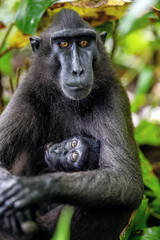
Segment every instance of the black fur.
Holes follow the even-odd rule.
[[[43,186],[48,189],[48,193],[45,192],[44,199],[39,198],[39,203],[49,199],[52,203],[69,204],[76,206],[76,210],[72,219],[71,230],[71,240],[117,240],[120,233],[127,223],[132,212],[139,206],[142,199],[143,191],[143,187],[137,147],[134,139],[131,118],[129,102],[125,92],[119,81],[116,78],[105,50],[100,36],[96,34],[96,41],[98,54],[93,62],[94,82],[90,94],[85,98],[81,100],[72,100],[65,96],[60,87],[59,78],[61,67],[59,60],[52,50],[50,42],[50,36],[56,31],[67,29],[85,28],[92,29],[89,24],[83,21],[74,11],[63,9],[56,17],[52,25],[41,34],[41,45],[33,60],[31,68],[22,83],[18,88],[6,109],[3,113],[0,119],[0,159],[3,165],[12,173],[23,177],[17,179],[17,184],[23,193],[23,189],[29,188],[29,192],[25,200],[33,194],[36,188],[40,189],[41,197],[44,191]],[[48,175],[36,176],[43,170],[43,163],[36,151],[49,142],[60,142],[64,139],[75,135],[80,135],[99,139],[101,143],[99,169],[90,171],[71,173],[52,173]],[[37,239],[49,239],[54,231],[62,206],[60,205],[37,220],[41,231]],[[6,170],[1,170],[3,176],[1,182],[6,181],[6,185],[3,189],[4,184],[0,184],[0,189],[4,190],[12,177]],[[4,193],[0,195],[3,199]]]

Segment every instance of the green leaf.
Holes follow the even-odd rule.
[[[159,0],[155,6],[156,8],[160,9],[160,0]]]
[[[151,122],[145,121],[147,120],[142,120],[139,125],[135,128],[135,138],[136,140],[139,145],[143,145],[147,144],[153,146],[159,146],[160,144],[160,128],[159,124]]]
[[[160,198],[157,198],[153,200],[150,204],[150,213],[154,215],[155,212],[157,214],[157,218],[160,219]]]
[[[149,162],[144,156],[140,150],[140,157],[142,173],[143,179],[145,186],[146,186],[153,191],[158,198],[160,198],[160,183],[157,177],[154,175],[151,164]]]
[[[160,227],[156,226],[158,227],[145,228],[141,234],[139,235],[141,236],[135,236],[128,240],[159,240],[160,238]]]
[[[156,227],[154,227],[148,228],[144,230],[144,234],[142,238],[142,240],[159,240],[160,238],[160,227],[158,226]]]
[[[157,17],[153,11],[151,11],[145,15],[146,17],[153,20],[154,19],[155,20],[159,20],[158,15]]]
[[[97,27],[96,28],[97,31],[100,32],[106,31],[107,33],[107,38],[109,38],[111,36],[114,29],[115,22],[114,21],[110,21],[108,22],[103,24]]]
[[[59,218],[56,230],[51,240],[70,240],[70,225],[73,213],[74,213],[74,208],[72,206],[66,205],[68,206],[65,206],[62,210],[61,214]]]
[[[145,27],[149,25],[150,24],[150,20],[147,14],[143,16],[142,17],[133,19],[129,20],[128,24],[131,24],[129,27],[130,27],[128,30],[127,34],[128,34],[138,29],[144,28]],[[158,21],[158,17],[155,16],[155,20],[156,18]],[[120,23],[120,25],[122,21],[123,24],[123,19],[122,19]],[[131,23],[130,22],[131,20]]]
[[[32,35],[36,33],[36,31],[38,24],[46,9],[53,3],[57,2],[59,0],[22,0],[22,1],[16,15],[16,24],[19,29],[26,34],[30,34]]]
[[[156,194],[154,193],[150,190],[145,190],[145,196],[150,199],[152,199],[156,198]]]
[[[13,70],[11,62],[11,57],[12,59],[13,54],[14,53],[10,52],[6,54],[2,57],[1,56],[0,65],[0,70],[3,74],[7,75],[11,75],[13,74]]]
[[[123,19],[122,18],[121,24],[120,24],[118,29],[121,34],[126,34],[130,32],[133,28],[138,18],[142,17],[144,14],[146,10],[151,9],[151,5],[152,6],[157,3],[157,0],[135,0],[131,5],[129,8],[127,13]],[[143,21],[140,22],[143,23]],[[139,25],[138,23],[137,26]]]
[[[139,76],[138,82],[136,88],[135,93],[135,97],[136,97],[147,92],[150,88],[152,84],[153,80],[153,68],[151,67],[145,66],[142,70]]]
[[[148,199],[144,199],[141,204],[139,208],[136,212],[130,224],[126,230],[125,232],[125,236],[123,237],[122,235],[121,238],[123,240],[129,240],[133,238],[130,238],[131,236],[132,235],[137,231],[144,229],[146,227],[147,215],[146,211],[148,204]]]
[[[136,113],[141,107],[145,105],[147,101],[146,96],[147,95],[143,94],[141,95],[136,97],[131,104],[131,108],[132,112]]]

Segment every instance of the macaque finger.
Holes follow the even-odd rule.
[[[23,196],[25,192],[25,191],[23,192],[22,192],[17,195],[16,195],[9,199],[5,201],[5,205],[2,205],[0,208],[0,213],[2,216],[5,212],[10,211],[11,211],[11,208],[15,209],[14,208],[14,206],[17,200],[18,203],[19,201]],[[27,189],[26,191],[27,192]]]
[[[11,232],[17,235],[21,234],[20,233],[20,229],[16,221],[16,220],[15,216],[11,216],[10,218],[11,228]]]
[[[4,203],[7,199],[9,199],[16,194],[18,194],[16,193],[20,190],[20,186],[13,186],[9,188],[6,190],[7,191],[1,193],[2,197],[1,195],[0,201],[0,205]]]
[[[18,224],[21,225],[21,222],[22,224],[25,220],[25,218],[23,212],[19,211],[15,213]]]
[[[2,227],[3,229],[7,229],[10,230],[10,226],[11,228],[10,223],[10,222],[8,217],[4,217],[3,224],[2,222]]]

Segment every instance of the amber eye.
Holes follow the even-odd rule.
[[[61,41],[60,43],[60,47],[65,48],[67,48],[69,46],[69,42],[67,41]]]
[[[88,41],[86,40],[82,40],[79,42],[80,46],[84,47],[88,45]]]
[[[71,161],[76,162],[78,160],[79,156],[78,152],[73,152],[71,155]]]
[[[75,148],[77,146],[78,142],[76,140],[72,140],[74,141],[71,141],[70,146],[71,144],[71,148]]]

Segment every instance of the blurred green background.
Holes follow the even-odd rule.
[[[34,0],[0,0],[0,105],[0,114],[13,95],[13,93],[29,67],[32,54],[31,48],[29,44],[29,37],[32,35],[37,35],[50,23],[53,16],[62,8],[71,8],[75,10],[86,20],[100,32],[107,31],[106,48],[109,53],[118,77],[127,91],[130,100],[134,126],[135,126],[135,137],[137,142],[140,147],[140,157],[145,188],[144,199],[140,207],[133,215],[128,225],[121,234],[121,240],[160,240],[160,0],[137,0],[133,1],[127,0],[110,0],[106,1],[92,0],[83,0],[74,2],[46,0],[42,1]],[[57,230],[52,239],[55,240],[70,240],[70,222],[74,209],[70,206],[66,206],[63,210],[57,226]]]

